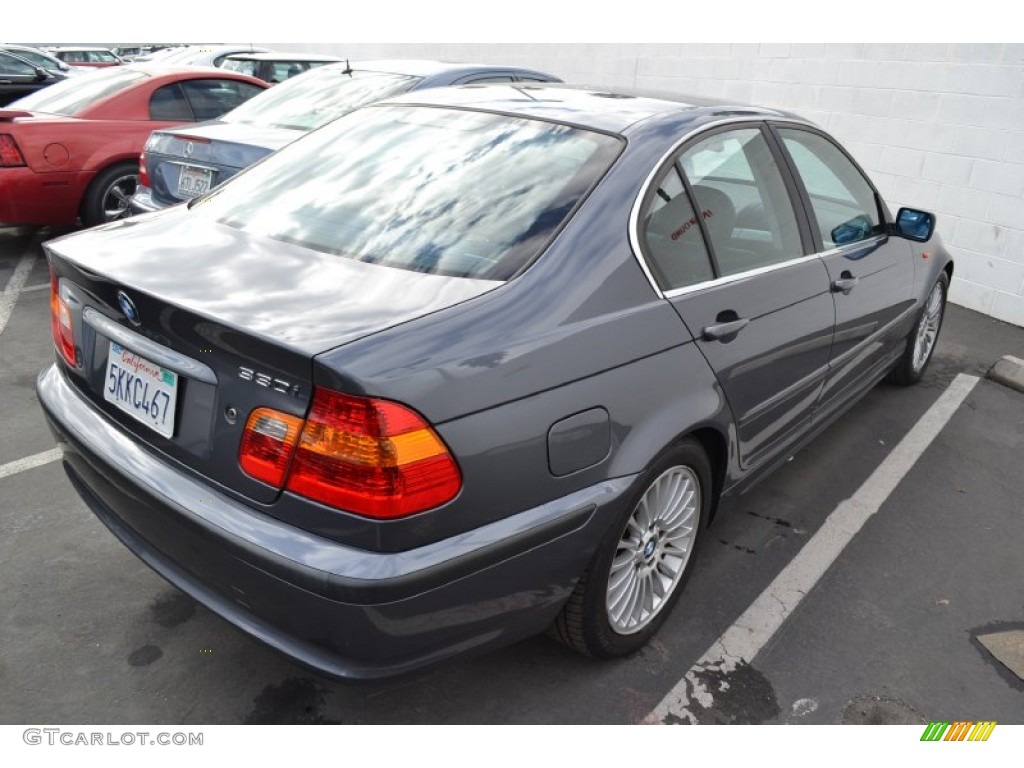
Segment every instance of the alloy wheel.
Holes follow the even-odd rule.
[[[941,284],[936,283],[929,296],[916,335],[913,356],[914,371],[920,371],[929,359],[937,339],[943,312],[943,292]]]
[[[138,179],[138,174],[124,174],[113,179],[103,195],[102,204],[103,220],[107,222],[118,220],[126,216],[129,211],[129,200],[136,190]]]
[[[633,634],[644,629],[667,603],[686,570],[696,538],[701,509],[700,484],[696,473],[687,466],[674,466],[665,471],[649,486],[626,523],[611,564],[605,601],[609,623],[614,631],[623,635]]]

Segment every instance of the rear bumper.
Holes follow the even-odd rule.
[[[169,206],[161,202],[154,197],[151,188],[142,186],[138,186],[135,193],[129,200],[129,209],[132,215],[139,215],[163,210]]]
[[[339,678],[371,678],[400,674],[461,653],[502,646],[544,630],[554,619],[627,493],[633,478],[617,478],[488,525],[420,548],[392,554],[353,549],[280,522],[139,446],[76,392],[56,365],[50,365],[38,378],[37,392],[50,426],[64,450],[64,466],[73,485],[98,518],[134,553],[166,579],[244,631],[319,672]]]
[[[74,224],[77,219],[82,196],[92,176],[88,173],[72,172],[38,173],[28,167],[0,168],[0,224],[27,226],[62,225]]]

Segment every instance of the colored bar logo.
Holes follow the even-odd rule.
[[[930,721],[920,740],[925,741],[987,741],[992,732],[997,724],[996,721],[956,721],[951,723],[947,721]]]

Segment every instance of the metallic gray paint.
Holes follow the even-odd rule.
[[[552,620],[601,539],[636,494],[631,481],[676,439],[694,434],[709,450],[723,509],[805,443],[887,372],[939,272],[952,264],[936,238],[924,245],[886,236],[858,261],[864,281],[848,296],[831,293],[829,272],[851,253],[797,254],[787,264],[662,298],[652,287],[631,242],[630,212],[651,174],[685,135],[724,120],[776,119],[780,113],[752,110],[724,119],[730,109],[622,99],[574,90],[488,86],[416,94],[400,100],[502,111],[623,132],[629,143],[618,161],[537,261],[504,285],[425,275],[336,259],[196,220],[183,208],[102,228],[48,243],[50,258],[68,295],[87,366],[77,373],[58,363],[39,378],[39,397],[58,438],[67,445],[69,474],[100,518],[148,564],[240,627],[322,672],[354,677],[396,673],[472,648],[492,647],[541,630]],[[242,425],[219,417],[228,404],[243,416],[260,404],[303,416],[313,385],[397,400],[423,413],[457,458],[465,483],[458,497],[441,507],[404,519],[376,522],[271,489],[241,474],[236,461]],[[187,381],[180,433],[169,441],[147,432],[96,396],[107,340],[80,322],[84,303],[124,327],[114,296],[122,288],[132,293],[146,339],[189,357],[205,347],[218,387]],[[702,329],[728,309],[751,321],[732,341],[704,341]],[[299,383],[298,398],[237,379],[239,365]],[[607,450],[571,448],[577,431],[607,440]],[[857,301],[874,280],[890,298]]]

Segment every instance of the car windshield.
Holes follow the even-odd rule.
[[[192,211],[248,232],[351,259],[425,273],[496,280],[508,280],[534,258],[618,155],[622,141],[607,135],[553,123],[481,112],[399,105],[359,110],[297,141],[225,184]]]
[[[74,115],[116,92],[148,76],[140,71],[119,67],[96,72],[84,78],[70,79],[50,86],[18,100],[15,104],[19,109],[62,115]]]
[[[225,122],[243,123],[261,127],[288,128],[309,131],[362,106],[408,90],[419,82],[419,78],[406,75],[379,72],[357,71],[346,74],[341,68],[320,68],[315,71],[291,79],[253,98],[221,118]]]

